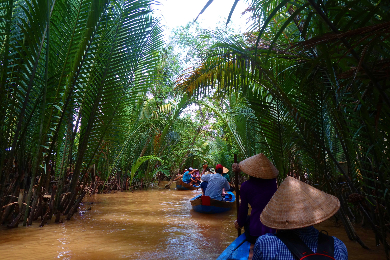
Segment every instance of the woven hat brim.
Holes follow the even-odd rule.
[[[277,177],[279,173],[277,169],[271,162],[264,154],[260,153],[260,154],[255,155],[244,160],[239,163],[240,170],[245,173],[249,175],[257,178],[268,179],[272,179]]]
[[[263,224],[269,227],[277,229],[293,229],[305,227],[320,223],[334,215],[340,209],[340,203],[337,197],[326,193],[291,177],[287,177],[282,183],[262,212],[260,216],[260,219]]]

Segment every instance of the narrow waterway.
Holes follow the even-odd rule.
[[[0,233],[0,259],[167,259],[216,259],[221,252],[235,239],[237,233],[233,226],[233,222],[235,218],[235,209],[224,214],[210,215],[197,213],[192,210],[189,200],[201,191],[182,191],[159,189],[152,190],[95,195],[86,199],[80,212],[75,214],[72,220],[59,224],[51,223],[42,228],[36,222],[31,226],[7,230],[1,226]],[[346,243],[351,259],[385,259],[383,249],[375,246],[375,240],[370,231],[358,229],[360,236],[373,250],[369,251],[362,249],[357,243],[349,241],[342,228],[329,221],[318,228],[327,230],[330,234],[335,235]]]
[[[3,228],[0,233],[0,259],[142,259],[215,259],[234,238],[236,233],[232,224],[235,216],[234,210],[225,214],[211,215],[205,215],[192,211],[189,199],[200,193],[199,191],[153,190],[133,192],[121,192],[110,194],[94,195],[86,199],[82,211],[75,214],[71,221],[66,221],[62,224],[51,223],[42,228],[36,223],[29,227],[21,227],[9,230]]]

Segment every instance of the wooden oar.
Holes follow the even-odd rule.
[[[235,170],[235,181],[236,197],[236,202],[237,214],[237,218],[238,220],[239,204],[239,196],[240,196],[238,175],[238,171]],[[234,163],[238,163],[237,158],[237,154],[234,154]],[[242,235],[241,234],[241,229],[238,229],[238,236]]]

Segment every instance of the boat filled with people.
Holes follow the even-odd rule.
[[[182,174],[177,175],[176,180],[175,178],[176,184],[176,189],[179,190],[195,190],[200,188],[201,179],[201,175],[198,169],[194,169],[191,167],[189,168],[184,170],[184,173]]]
[[[196,196],[190,200],[193,210],[197,212],[203,213],[207,213],[211,214],[220,213],[228,211],[234,207],[236,198],[234,194],[235,193],[233,193],[229,191],[223,196],[223,200],[218,200],[212,199],[208,196],[203,196],[205,195],[200,194]]]

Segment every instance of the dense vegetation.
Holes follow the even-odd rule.
[[[349,237],[364,245],[356,235],[350,222],[363,219],[370,224],[378,239],[385,246],[387,257],[389,248],[386,240],[390,225],[389,190],[390,186],[389,171],[389,101],[390,23],[388,13],[390,6],[386,1],[287,1],[253,0],[250,10],[255,20],[253,28],[243,40],[239,37],[223,38],[211,48],[206,60],[190,74],[183,77],[179,87],[193,95],[198,95],[214,87],[222,99],[243,99],[238,108],[235,102],[230,102],[231,114],[236,116],[236,139],[244,157],[263,152],[272,159],[279,170],[281,179],[288,175],[293,175],[337,196],[343,205],[340,214]]]
[[[13,222],[9,226],[15,226],[20,219],[29,224],[35,219],[45,201],[42,196],[50,191],[52,195],[50,206],[46,213],[49,218],[53,214],[65,213],[70,218],[78,203],[86,193],[85,184],[97,175],[91,168],[93,164],[104,173],[97,177],[104,178],[113,166],[113,154],[118,154],[121,145],[136,128],[132,123],[137,120],[134,116],[142,103],[144,94],[152,81],[154,70],[159,61],[159,51],[162,46],[161,31],[157,21],[150,16],[150,1],[92,1],[2,1],[0,7],[2,47],[1,51],[0,116],[1,120],[0,137],[0,187],[1,223]],[[114,149],[115,153],[107,152]]]
[[[0,3],[1,72],[0,89],[0,222],[14,228],[21,220],[25,225],[42,216],[42,225],[55,214],[57,222],[63,213],[70,219],[85,194],[106,188],[129,189],[138,181],[147,186],[157,178],[171,178],[186,166],[200,167],[205,160],[210,164],[221,163],[230,168],[234,152],[242,159],[263,151],[280,170],[280,180],[290,174],[339,197],[342,205],[339,215],[350,238],[365,244],[355,233],[351,222],[363,221],[373,229],[380,243],[385,245],[390,227],[389,188],[389,119],[390,31],[389,4],[385,1],[286,1],[252,0],[247,11],[252,14],[252,25],[246,35],[231,35],[219,32],[200,32],[192,40],[183,33],[177,33],[177,43],[163,45],[160,24],[152,16],[149,0],[128,1],[88,0],[27,1],[7,0]],[[197,62],[188,70],[174,50],[180,44],[188,46],[191,56]]]

